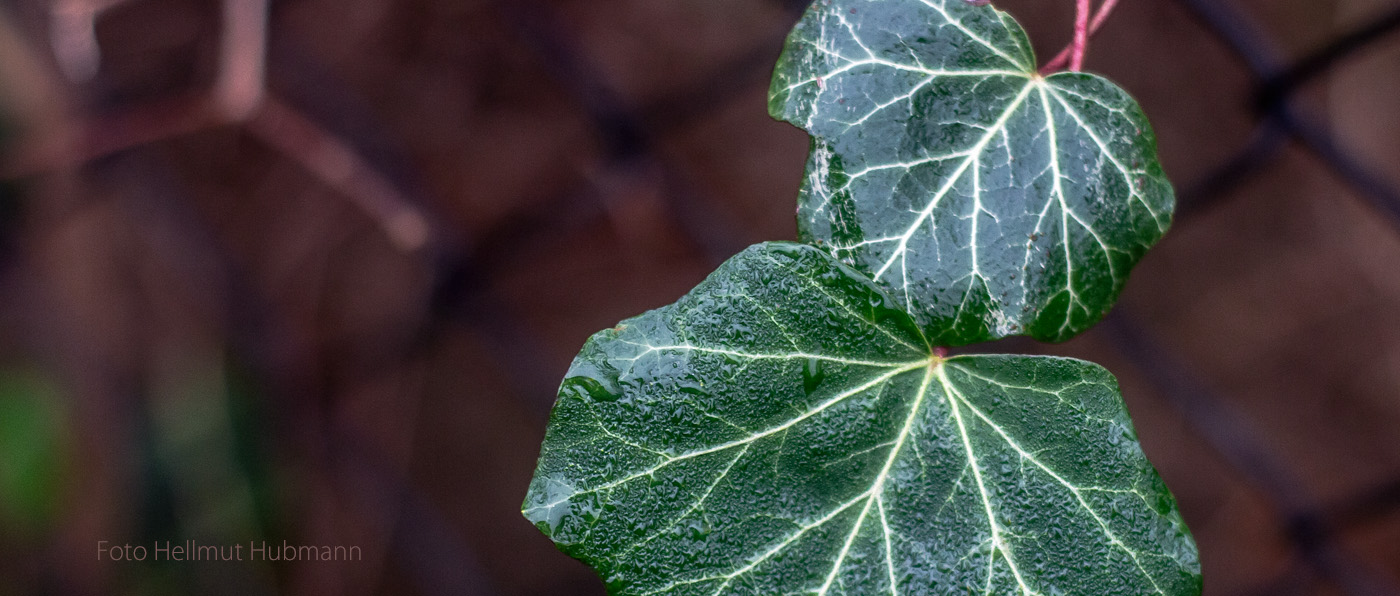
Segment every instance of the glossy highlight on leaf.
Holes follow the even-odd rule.
[[[798,228],[803,240],[823,247],[878,281],[899,299],[938,345],[952,346],[1023,334],[1047,341],[1063,341],[1095,324],[1112,306],[1137,261],[1168,229],[1174,208],[1174,193],[1157,160],[1154,134],[1140,108],[1123,90],[1099,76],[1079,73],[1037,74],[1035,59],[1023,30],[1008,14],[961,0],[818,0],[790,36],[773,78],[769,112],[810,132],[812,147],[799,203]]]
[[[937,356],[898,300],[821,249],[789,242],[757,244],[729,261],[680,301],[598,333],[588,341],[563,382],[523,512],[565,551],[597,569],[613,595],[644,596],[951,594],[1195,595],[1201,592],[1196,550],[1170,494],[1142,453],[1111,374],[1094,364],[1062,358],[1013,356]]]

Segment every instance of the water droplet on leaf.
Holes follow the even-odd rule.
[[[825,376],[823,368],[823,362],[815,358],[809,358],[804,366],[803,375],[803,383],[806,394],[810,395],[819,387]]]

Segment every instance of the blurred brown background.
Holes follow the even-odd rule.
[[[5,117],[0,204],[0,594],[345,594],[596,595],[603,591],[589,571],[560,553],[518,514],[557,382],[586,336],[623,318],[674,301],[729,255],[756,241],[794,238],[793,206],[808,143],[802,132],[765,115],[766,80],[801,0],[8,0],[0,3],[0,89]],[[1089,49],[1088,69],[1111,76],[1139,98],[1159,133],[1163,162],[1182,193],[1182,214],[1169,237],[1139,267],[1112,322],[1062,346],[1010,340],[996,349],[1076,355],[1102,363],[1120,376],[1146,450],[1174,491],[1201,547],[1208,594],[1398,594],[1400,571],[1400,206],[1391,187],[1400,183],[1400,44],[1394,0],[1125,0]],[[99,562],[95,542],[185,541],[360,545],[361,563]],[[1286,104],[1255,101],[1262,76],[1368,25],[1378,30],[1289,90]],[[1069,40],[1073,1],[997,0],[1025,24],[1043,57]]]

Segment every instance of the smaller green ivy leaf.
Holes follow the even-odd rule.
[[[613,595],[648,596],[950,594],[1017,595],[1197,595],[1201,588],[1196,550],[1169,493],[1140,449],[1112,376],[1095,364],[1060,358],[1009,356],[937,357],[901,306],[866,278],[815,247],[788,243],[758,244],[730,260],[682,300],[598,333],[586,343],[562,386],[522,512],[565,551],[597,569]]]
[[[1049,341],[1064,341],[1098,322],[1114,303],[1134,265],[1170,226],[1175,196],[1157,160],[1154,134],[1139,106],[1124,91],[1102,77],[1074,72],[1041,77],[1024,31],[1008,14],[963,0],[819,0],[795,28],[774,74],[769,112],[810,132],[813,141],[797,215],[802,240],[822,246],[873,278],[899,298],[937,344],[952,346],[1023,334]]]

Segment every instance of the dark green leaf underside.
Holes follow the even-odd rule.
[[[1024,32],[1009,16],[989,6],[973,6],[962,0],[822,0],[814,4],[791,35],[774,77],[769,106],[774,116],[800,126],[812,134],[812,149],[799,202],[799,228],[803,240],[825,247],[893,292],[938,345],[959,345],[1024,333],[1048,341],[1066,340],[1099,320],[1111,307],[1137,260],[1167,231],[1174,207],[1173,192],[1157,161],[1154,136],[1140,108],[1126,93],[1102,77],[1066,72],[1041,78]]]
[[[757,245],[735,257],[678,303],[637,317],[590,338],[562,386],[523,512],[567,552],[599,570],[613,595],[1081,594],[1085,595],[1200,594],[1196,551],[1170,495],[1140,450],[1112,377],[1095,364],[1060,358],[1009,356],[936,357],[899,302],[819,249],[787,243]]]

